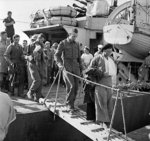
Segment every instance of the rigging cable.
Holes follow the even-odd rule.
[[[30,22],[23,21],[15,20],[15,22],[19,23],[30,24]],[[0,18],[1,22],[2,21],[5,20]]]

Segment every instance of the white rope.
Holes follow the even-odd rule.
[[[122,98],[122,92],[121,94],[119,89],[112,88],[114,87],[109,87],[105,85],[104,85],[94,82],[91,81],[81,77],[65,70],[63,71],[65,71],[69,74],[82,80],[87,81],[93,84],[103,87],[113,90],[116,90],[117,92],[117,94],[114,107],[111,120],[110,124],[110,128],[107,140],[108,141],[110,140],[110,136],[111,132],[114,119],[116,111],[118,100],[120,94],[121,100],[122,114],[123,118],[123,122],[125,135],[126,141],[127,139],[126,128],[125,117],[124,112],[124,108]]]
[[[117,92],[117,94],[115,102],[113,111],[110,124],[110,128],[107,140],[108,141],[110,140],[110,135],[112,130],[112,126],[113,124],[114,118],[116,111],[118,101],[119,95],[119,93],[121,98],[122,114],[123,118],[124,128],[126,138],[127,140],[126,131],[126,126],[124,114],[124,110],[122,98],[122,94],[120,94],[120,90],[119,89],[115,89],[115,88],[104,85],[94,82],[91,81],[81,77],[72,73],[68,71],[64,70],[65,71],[69,74],[80,79],[91,83],[99,86],[107,88],[112,90],[116,90]],[[58,96],[58,92],[60,83],[60,79],[62,70],[59,70],[53,83],[54,84],[56,80],[56,79],[58,76],[59,75],[57,88],[56,93],[55,101],[54,112],[54,119],[55,121],[56,108]],[[47,98],[50,93],[51,90],[51,87],[45,99],[45,102]],[[54,85],[50,86],[52,87]]]
[[[54,111],[54,119],[55,121],[56,113],[56,109],[58,97],[58,93],[60,84],[61,73],[61,69],[59,72],[58,83],[57,87],[55,100]]]
[[[63,70],[64,71],[65,71],[69,74],[77,78],[79,78],[79,79],[93,84],[99,86],[109,89],[111,89],[113,92],[113,90],[116,91],[120,89],[118,89],[104,85],[91,81],[77,75],[65,70]],[[45,98],[44,99],[44,103],[45,103],[49,95],[54,84],[56,80],[56,79],[61,72],[62,70],[60,70],[59,70],[55,78],[55,79],[52,84]]]
[[[69,74],[80,79],[91,83],[105,88],[117,91],[118,90],[120,89],[118,89],[104,85],[91,81],[81,77],[68,71],[64,70],[65,71]]]
[[[60,69],[57,73],[53,82],[51,85],[51,87],[50,87],[48,92],[44,99],[44,105],[46,101],[47,100],[50,93],[54,84],[55,84],[56,80],[58,76],[61,72],[61,71]]]

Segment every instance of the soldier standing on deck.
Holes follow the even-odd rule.
[[[2,31],[0,34],[0,90],[4,90],[6,91],[8,89],[7,84],[7,80],[6,82],[7,78],[6,80],[8,73],[7,75],[8,65],[4,57],[4,54],[8,45],[10,44],[10,40],[7,39],[7,35],[6,31]]]
[[[50,42],[48,41],[46,41],[45,44],[44,52],[47,57],[46,63],[44,68],[45,74],[44,85],[48,85],[50,82],[51,67],[51,63],[52,59],[51,60],[52,57],[50,47]]]
[[[19,44],[20,36],[16,34],[16,35],[13,36],[13,38],[14,42],[8,46],[4,54],[5,58],[9,65],[10,78],[11,88],[10,86],[12,94],[14,94],[14,87],[17,87],[18,89],[18,96],[24,96],[24,78],[25,74],[24,67],[25,63],[23,53],[22,46]]]
[[[14,26],[15,22],[13,18],[12,17],[12,12],[10,11],[8,11],[8,17],[3,20],[4,25],[5,23],[6,30],[5,31],[7,32],[7,36],[11,39],[11,43],[13,40],[13,36],[15,33]]]
[[[74,103],[77,95],[79,79],[67,73],[66,71],[68,71],[79,76],[80,75],[81,67],[80,51],[79,44],[75,41],[78,35],[78,30],[75,28],[74,28],[67,39],[65,39],[62,41],[60,43],[56,51],[55,55],[56,61],[59,67],[59,68],[63,70],[63,76],[66,86],[67,95],[66,98],[66,105],[68,109],[67,110],[71,112],[75,111],[74,110]]]

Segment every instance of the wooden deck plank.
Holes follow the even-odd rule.
[[[86,119],[86,113],[80,109],[77,108],[77,111],[72,115],[66,112],[65,111],[66,107],[63,104],[61,99],[59,102],[59,98],[57,103],[56,110],[56,114],[68,123],[84,134],[88,137],[92,139],[94,141],[106,141],[108,136],[108,130],[103,128],[102,126],[97,124],[91,121],[89,125],[88,122]],[[126,141],[125,136],[119,132],[113,129],[111,133],[111,141]],[[49,100],[45,102],[46,107],[48,107],[51,112],[54,112],[54,103],[55,105],[54,99],[51,101]],[[126,138],[129,140],[127,141],[134,141],[130,138]],[[87,124],[81,124],[84,123],[87,122]]]

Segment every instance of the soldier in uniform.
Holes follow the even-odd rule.
[[[78,35],[78,31],[75,27],[75,29],[73,29],[68,38],[61,41],[56,51],[55,56],[56,61],[59,67],[59,68],[63,70],[63,77],[66,85],[66,89],[67,93],[66,100],[67,110],[72,112],[73,110],[74,112],[74,104],[76,97],[78,89],[78,87],[79,79],[67,73],[66,71],[68,71],[79,76],[80,75],[81,67],[80,51],[79,44],[75,41]]]
[[[15,22],[13,18],[12,17],[12,12],[10,11],[8,11],[8,17],[3,20],[4,26],[5,24],[6,30],[5,31],[7,32],[7,36],[11,39],[11,42],[13,42],[13,36],[15,33],[14,26]]]
[[[36,41],[29,46],[30,48],[28,50],[28,54],[25,58],[27,59],[29,63],[28,64],[30,75],[31,75],[32,83],[27,94],[27,97],[30,99],[35,99],[33,100],[38,101],[41,96],[42,98],[42,86],[43,74],[44,76],[43,72],[43,68],[45,64],[43,63],[45,63],[44,59],[44,55],[43,48],[44,50],[44,45],[43,41],[45,40],[45,36],[43,34],[39,34]]]
[[[50,82],[51,67],[51,65],[52,57],[50,47],[50,42],[48,41],[46,41],[45,44],[44,52],[47,57],[46,63],[44,68],[45,74],[44,85],[48,85]]]
[[[16,35],[13,36],[13,41],[14,39],[13,43],[8,46],[4,54],[5,58],[9,65],[9,69],[10,75],[11,91],[13,95],[14,93],[14,87],[17,87],[18,89],[18,96],[24,96],[24,80],[25,74],[24,67],[25,63],[24,58],[22,47],[19,43],[20,37],[20,36],[16,34]]]
[[[1,90],[5,90],[8,89],[7,84],[7,77],[8,73],[7,75],[8,66],[6,61],[4,57],[4,54],[8,45],[10,44],[10,40],[7,39],[7,35],[6,31],[2,31],[0,34],[0,88]]]

